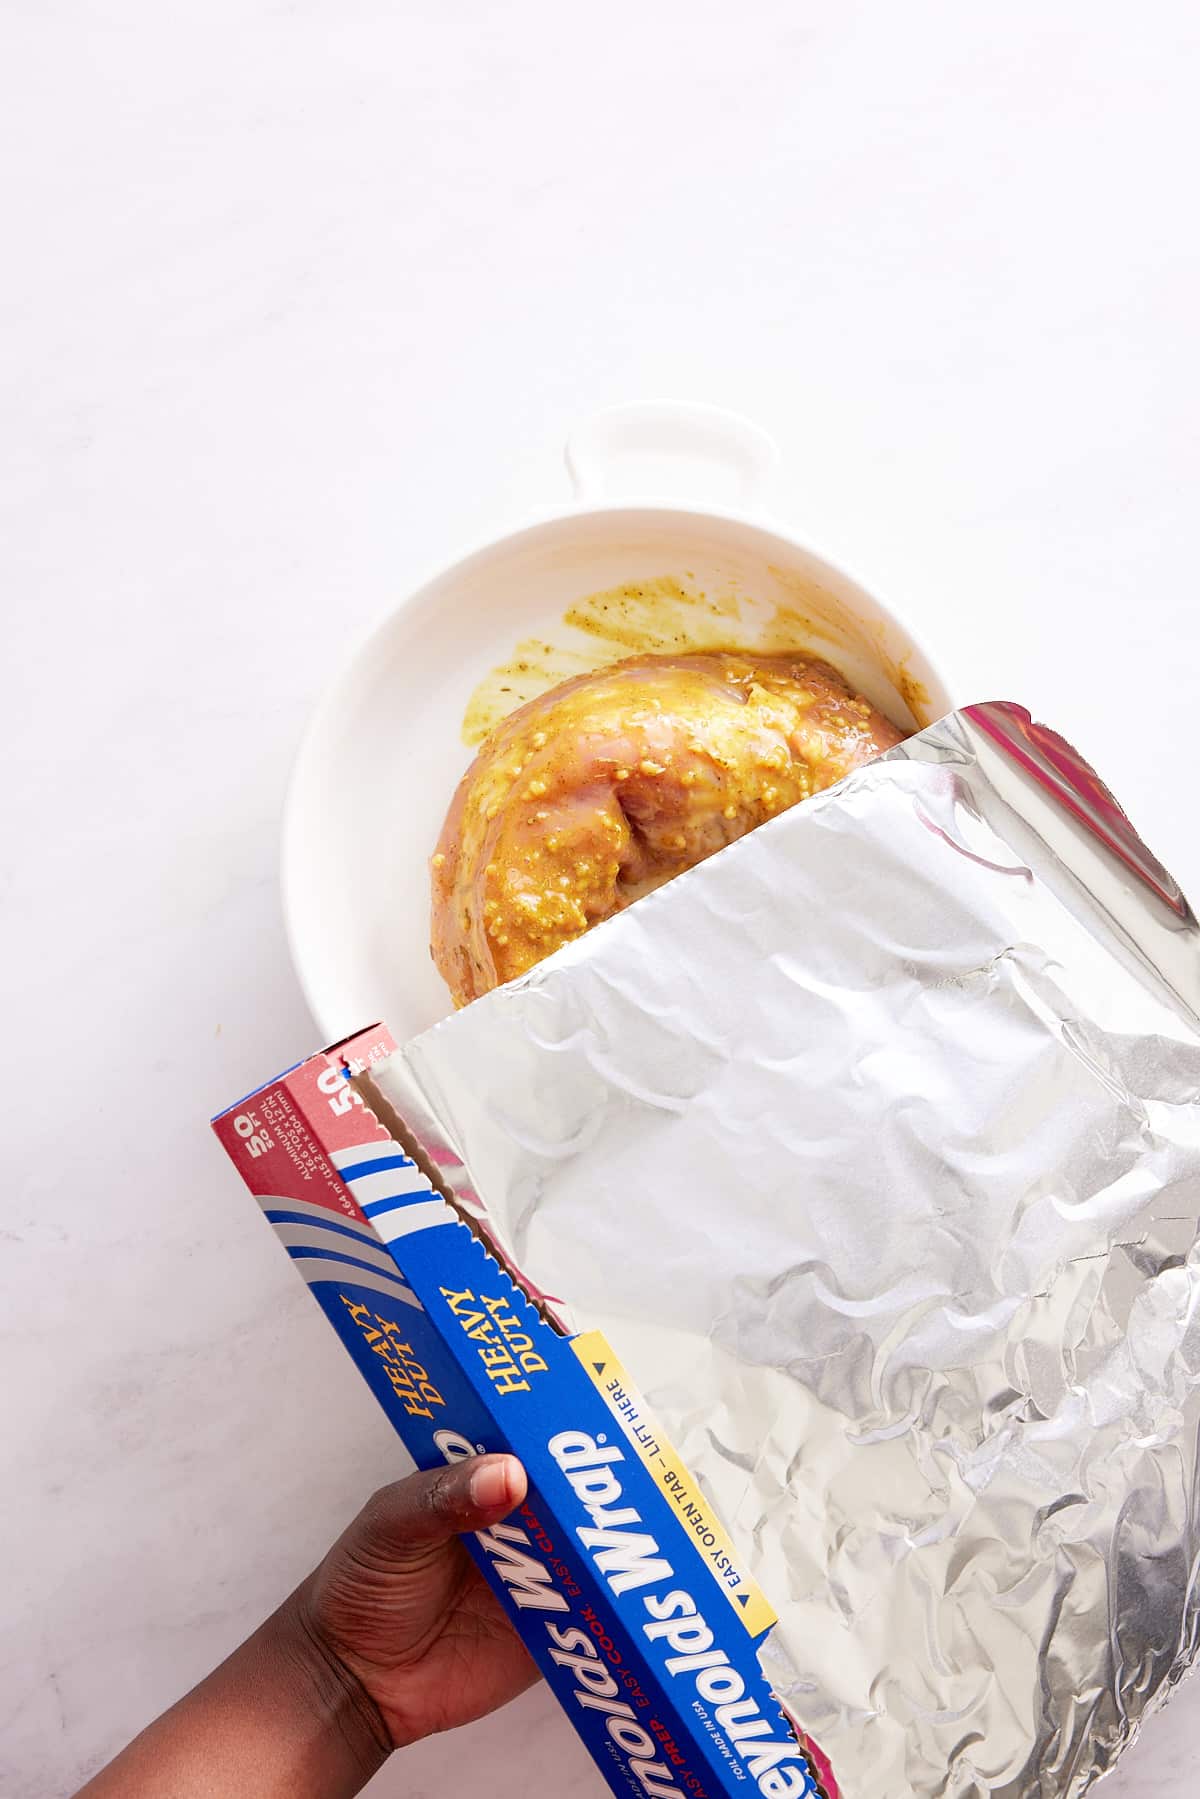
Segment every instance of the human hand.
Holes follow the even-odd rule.
[[[214,1793],[237,1793],[245,1799],[353,1799],[395,1748],[482,1716],[516,1696],[537,1679],[536,1669],[460,1540],[459,1533],[489,1529],[522,1502],[526,1476],[515,1457],[493,1454],[412,1476],[378,1491],[309,1578],[225,1662],[140,1735],[82,1790],[81,1799],[210,1799]]]
[[[301,1645],[325,1661],[334,1678],[346,1680],[355,1709],[385,1752],[485,1715],[535,1683],[538,1671],[458,1535],[491,1527],[522,1502],[527,1488],[524,1470],[513,1456],[491,1455],[412,1475],[377,1492],[282,1611]]]

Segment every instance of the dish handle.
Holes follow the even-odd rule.
[[[595,414],[572,434],[565,447],[565,460],[578,503],[590,506],[622,500],[676,500],[732,504],[745,511],[760,511],[780,453],[773,439],[758,426],[725,409],[702,404],[640,403],[610,407]]]

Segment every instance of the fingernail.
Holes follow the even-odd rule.
[[[497,1456],[481,1461],[472,1472],[470,1480],[470,1493],[472,1502],[480,1509],[489,1511],[511,1504],[511,1487],[509,1457]]]

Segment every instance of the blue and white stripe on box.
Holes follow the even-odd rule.
[[[423,1310],[393,1260],[382,1245],[375,1231],[334,1215],[327,1208],[285,1196],[262,1195],[260,1201],[264,1214],[309,1286],[322,1281],[338,1280],[389,1295]]]
[[[392,1242],[409,1234],[457,1221],[454,1211],[435,1192],[413,1160],[394,1143],[377,1141],[332,1151],[329,1158],[383,1242]]]

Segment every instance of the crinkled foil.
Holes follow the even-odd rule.
[[[829,1756],[845,1799],[1073,1799],[1105,1772],[1193,1660],[1197,1645],[1200,1412],[1200,938],[1187,904],[1087,767],[1017,707],[995,705],[953,715],[821,797],[775,821],[404,1048],[382,1080],[461,1202],[568,1321],[603,1327],[741,1544],[780,1614],[774,1675],[786,1701]]]

